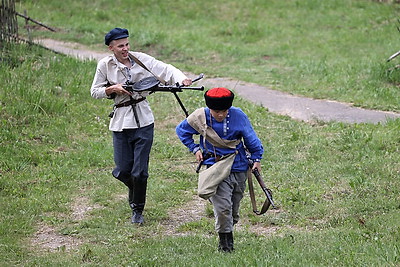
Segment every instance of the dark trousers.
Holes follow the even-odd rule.
[[[129,188],[129,203],[133,211],[142,211],[145,205],[148,174],[149,157],[153,141],[154,131],[154,123],[148,126],[136,129],[126,129],[121,132],[113,132],[114,159],[116,166],[112,173],[114,177],[124,183]]]

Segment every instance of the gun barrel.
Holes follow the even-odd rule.
[[[204,86],[198,87],[192,87],[174,86],[159,86],[143,90],[144,89],[135,89],[133,85],[123,85],[122,87],[127,90],[130,91],[141,92],[145,91],[156,92],[160,91],[161,92],[182,92],[182,89],[189,90],[197,90],[202,91],[204,90]]]
[[[275,207],[272,196],[269,190],[266,186],[258,170],[256,169],[252,171],[258,182],[260,186],[264,192],[269,201],[273,208],[275,208]]]
[[[199,90],[203,91],[204,90],[204,86],[198,87],[194,87],[176,86],[158,86],[158,87],[150,89],[150,91],[155,91],[153,92],[160,91],[165,91],[170,92],[168,91],[182,92],[182,89],[189,90]]]
[[[204,90],[204,86],[200,86],[202,87],[181,87],[181,89],[196,90],[204,91],[202,90]]]
[[[192,80],[192,84],[193,83],[203,78],[204,76],[204,75],[202,72],[198,77]]]

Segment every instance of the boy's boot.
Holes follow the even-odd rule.
[[[234,243],[233,236],[233,232],[229,232],[231,233],[227,233],[228,245],[229,250],[232,251],[234,250]]]
[[[231,252],[232,250],[229,245],[229,235],[233,233],[219,233],[219,241],[218,250],[222,252]],[[233,238],[232,240],[232,247],[233,245]]]

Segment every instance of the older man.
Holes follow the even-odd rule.
[[[116,166],[112,172],[113,176],[125,184],[129,190],[128,199],[132,212],[131,223],[140,224],[144,223],[143,212],[145,206],[148,175],[149,156],[153,140],[154,130],[154,117],[147,100],[149,92],[131,92],[124,89],[122,84],[136,82],[148,77],[154,76],[171,84],[179,83],[188,86],[193,82],[178,69],[171,65],[158,60],[151,56],[144,53],[130,51],[129,34],[127,29],[115,28],[105,35],[105,44],[112,53],[98,62],[91,89],[91,96],[98,99],[103,98],[109,98],[114,100],[114,109],[109,125],[109,129],[113,134],[114,160]]]

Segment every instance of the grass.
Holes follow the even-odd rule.
[[[263,175],[267,184],[272,190],[280,212],[269,212],[262,216],[253,216],[248,195],[244,198],[241,210],[242,226],[235,231],[235,254],[224,255],[216,251],[217,239],[213,229],[210,207],[206,206],[202,219],[188,222],[175,229],[176,235],[165,235],[167,218],[190,202],[196,189],[196,177],[193,166],[194,159],[175,137],[174,128],[185,117],[171,94],[155,93],[150,99],[156,119],[156,134],[150,162],[150,175],[145,226],[138,228],[130,224],[125,188],[109,174],[113,167],[111,136],[107,129],[110,100],[95,100],[90,97],[89,91],[96,63],[89,61],[83,62],[34,47],[14,45],[1,50],[0,79],[6,83],[0,90],[0,211],[0,262],[5,266],[99,266],[338,266],[399,266],[399,187],[400,156],[399,119],[385,124],[304,123],[273,114],[240,98],[236,98],[234,104],[242,108],[249,116],[264,145]],[[332,1],[328,2],[310,1],[248,1],[193,2],[189,1],[135,2],[135,12],[142,14],[127,24],[142,51],[148,50],[186,70],[210,75],[227,76],[268,85],[281,90],[323,98],[336,99],[376,108],[398,110],[398,74],[392,63],[382,63],[396,46],[397,34],[395,30],[397,5],[370,1]],[[98,47],[104,32],[122,22],[122,17],[111,16],[118,10],[133,17],[131,9],[107,2],[25,1],[18,3],[20,9],[27,8],[30,16],[62,29],[55,37]],[[200,93],[192,91],[180,94],[189,111],[204,104]],[[39,234],[76,242],[76,246],[60,244],[56,250],[47,249]],[[76,215],[76,206],[92,208],[80,220]],[[357,42],[363,32],[369,36]],[[44,15],[43,9],[53,10]]]
[[[45,35],[71,41],[75,41],[101,49],[105,32],[116,26],[127,27],[131,33],[132,49],[149,52],[188,71],[214,76],[230,77],[265,85],[281,91],[318,98],[324,98],[352,103],[358,106],[384,110],[399,111],[398,71],[391,71],[398,62],[398,58],[386,64],[386,59],[398,49],[399,34],[397,30],[399,5],[389,1],[350,0],[318,1],[314,0],[300,1],[217,1],[173,1],[167,0],[159,2],[127,1],[120,1],[119,5],[103,1],[94,3],[63,1],[50,1],[25,1],[16,6],[19,10],[27,9],[30,15],[61,30],[57,34],[49,33]]]

